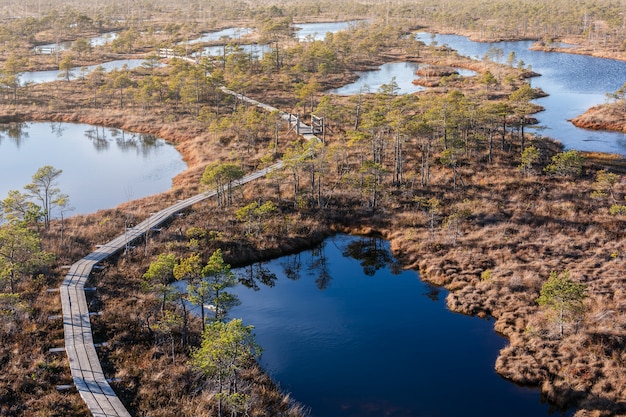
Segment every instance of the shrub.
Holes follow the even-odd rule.
[[[492,271],[489,269],[485,269],[481,274],[481,280],[484,281],[491,281],[493,277],[492,275]]]
[[[543,285],[537,303],[550,309],[553,314],[553,318],[556,322],[559,328],[559,333],[562,338],[564,331],[564,323],[568,321],[578,321],[582,316],[584,312],[583,300],[587,297],[586,288],[584,284],[574,282],[570,277],[569,270],[564,270],[560,275],[555,271],[551,272],[549,278]]]
[[[577,150],[570,150],[556,154],[552,158],[552,163],[545,167],[545,172],[560,176],[577,177],[582,174],[583,158]]]

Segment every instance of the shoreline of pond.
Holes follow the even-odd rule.
[[[432,28],[428,26],[419,26],[411,29],[411,33],[428,30],[433,33],[458,35],[467,37],[471,41],[483,43],[500,42],[533,41],[532,50],[548,52],[555,52],[626,61],[626,53],[622,53],[586,48],[583,39],[574,36],[563,40],[573,47],[559,47],[558,39],[553,43],[547,44],[540,39],[532,37],[515,36],[488,38],[482,38],[475,31],[467,30],[455,30],[448,28]],[[569,120],[575,126],[597,131],[616,132],[624,132],[626,128],[626,123],[622,123],[621,114],[616,114],[606,109],[600,111],[596,109],[599,105],[588,109],[582,114]],[[96,65],[103,59],[146,59],[149,54],[148,50],[140,53],[124,54],[105,52],[99,55],[90,55],[89,60],[82,59],[81,66]],[[358,76],[353,73],[344,75],[341,80],[335,80],[338,86],[355,80]],[[437,85],[437,81],[422,79],[415,79],[414,85],[429,86]],[[375,69],[377,65],[373,64],[369,66],[362,66],[355,71],[369,71]],[[472,69],[472,65],[467,63],[459,67]],[[45,65],[45,70],[54,69],[49,63]],[[529,72],[526,76],[531,77],[539,74]],[[314,24],[319,23],[341,23],[339,22],[309,22]],[[406,62],[414,62],[407,55]],[[389,55],[386,59],[381,60],[381,62],[389,62]],[[297,26],[300,23],[293,23]],[[607,115],[611,116],[608,120]]]
[[[428,31],[433,33],[463,36],[474,42],[485,43],[533,41],[532,46],[528,49],[536,51],[573,54],[605,59],[612,59],[626,62],[626,52],[619,53],[596,48],[592,49],[588,48],[581,37],[574,36],[563,38],[562,42],[573,46],[563,47],[557,46],[560,41],[555,39],[553,44],[547,44],[540,39],[533,37],[514,36],[508,37],[483,38],[473,31],[462,31],[445,28],[436,28],[425,26],[421,26],[413,31],[415,32]],[[619,113],[612,110],[610,105],[600,104],[589,108],[583,113],[569,120],[574,126],[597,131],[617,132],[626,133],[626,112]]]
[[[576,127],[599,131],[613,131],[622,133],[626,133],[626,110],[623,105],[619,106],[614,104],[601,104],[587,109],[584,113],[570,120]]]
[[[535,71],[541,72],[545,70],[547,79],[540,78],[535,82],[548,91],[547,81],[555,85],[556,94],[548,96],[546,109],[547,127],[553,129],[558,126],[560,130],[556,135],[566,146],[584,150],[590,153],[595,153],[596,149],[590,146],[589,142],[597,142],[603,152],[626,154],[621,148],[622,141],[617,133],[624,133],[623,126],[624,113],[615,111],[616,105],[612,103],[602,103],[597,96],[604,96],[618,87],[613,83],[609,84],[606,80],[598,81],[595,91],[581,80],[576,81],[582,85],[577,88],[568,86],[579,76],[575,70],[595,58],[611,75],[614,68],[622,68],[625,61],[613,59],[595,57],[589,54],[571,53],[572,48],[537,48],[537,43],[533,40],[499,41],[477,40],[457,31],[438,31],[428,32],[419,29],[417,37],[427,44],[427,34],[431,34],[434,40],[462,54],[475,56],[475,61],[480,62],[479,56],[488,53],[487,47],[496,48],[508,48],[518,56],[523,56],[523,60],[533,65],[538,64],[533,69],[533,75],[539,75]],[[570,100],[575,112],[560,111],[560,104],[568,108],[566,103],[559,103],[559,90]],[[563,63],[565,78],[559,79],[554,75],[560,71],[553,66],[555,62]],[[588,96],[595,96],[592,100],[584,99]],[[536,62],[530,59],[536,56]],[[543,126],[537,126],[540,130]]]
[[[281,331],[277,327],[272,324],[275,316],[276,323],[284,323],[289,327],[290,331],[298,334],[298,340],[308,340],[309,332],[316,334],[323,333],[321,329],[317,331],[315,317],[322,315],[312,311],[315,307],[310,306],[308,302],[306,305],[298,305],[291,309],[291,299],[299,300],[306,295],[301,292],[303,286],[313,287],[313,278],[317,289],[310,294],[311,299],[307,298],[309,302],[314,301],[319,294],[317,290],[325,294],[324,298],[324,302],[331,302],[346,288],[350,288],[353,297],[359,300],[356,304],[371,303],[365,299],[361,300],[359,296],[362,285],[346,287],[343,283],[346,279],[350,280],[352,275],[349,268],[340,268],[336,266],[336,262],[342,263],[341,257],[339,261],[333,256],[328,257],[323,251],[335,251],[341,247],[337,245],[337,241],[343,242],[348,240],[352,242],[374,242],[372,241],[383,242],[380,246],[388,248],[389,242],[380,234],[375,232],[369,235],[345,234],[342,232],[336,232],[325,238],[320,245],[316,245],[310,250],[301,251],[295,256],[282,256],[266,261],[260,262],[259,270],[264,270],[268,276],[275,274],[277,279],[268,284],[262,279],[259,279],[258,284],[246,289],[238,289],[234,291],[237,294],[247,294],[240,308],[233,308],[233,317],[241,317],[246,321],[255,326],[258,336],[263,335],[262,339],[266,343],[261,343],[265,350],[272,349],[277,349],[277,351],[269,352],[270,358],[265,358],[263,366],[267,372],[280,374],[277,381],[282,385],[293,386],[297,385],[299,389],[291,392],[300,400],[304,399],[305,405],[311,405],[314,413],[317,410],[316,416],[323,415],[344,415],[343,411],[335,414],[331,412],[331,408],[324,408],[330,406],[327,402],[310,394],[303,383],[299,377],[293,375],[295,371],[290,368],[294,367],[299,369],[300,363],[294,361],[290,354],[282,350],[294,348],[299,350],[296,342],[286,342],[282,339],[289,339],[289,336],[280,337],[276,338]],[[455,322],[455,320],[465,320],[465,318],[458,318],[458,314],[446,308],[443,298],[448,292],[444,287],[434,285],[422,279],[416,271],[412,269],[396,269],[397,265],[396,260],[390,252],[384,251],[392,257],[387,259],[382,255],[376,255],[378,252],[378,245],[366,243],[358,246],[361,249],[352,248],[355,251],[353,259],[351,254],[346,252],[342,249],[344,260],[356,261],[361,265],[363,271],[357,268],[356,274],[362,274],[364,282],[361,283],[365,289],[364,291],[369,294],[367,289],[372,283],[379,270],[389,269],[394,279],[386,285],[393,288],[401,278],[398,277],[414,273],[419,283],[415,285],[424,287],[430,289],[428,293],[420,291],[411,294],[415,297],[415,303],[420,304],[421,297],[428,297],[433,302],[437,301],[438,307],[429,318],[435,322],[439,322],[439,312],[442,316],[441,319],[442,323]],[[508,339],[494,330],[492,319],[482,320],[481,324],[472,324],[468,323],[468,327],[473,326],[482,327],[484,325],[488,330],[483,340],[489,339],[491,341],[497,340],[499,345],[495,351],[494,356],[494,360],[500,347],[505,345]],[[351,401],[353,393],[349,388],[345,388],[345,394],[341,389],[337,396],[346,406],[345,410],[349,409],[354,410],[360,405],[355,401]],[[395,320],[401,322],[405,321],[412,322],[411,318],[414,311],[407,305],[407,311],[402,310],[400,299],[405,297],[398,296],[397,300],[398,304],[390,309],[399,309],[404,312],[397,314],[393,316],[403,315],[403,319]],[[354,339],[350,331],[337,347],[337,353],[341,358],[344,353],[343,348],[345,343],[349,343]],[[502,380],[498,374],[494,373],[505,387],[509,384],[516,388],[506,387],[505,391],[527,388],[520,385],[514,382],[503,379]],[[489,375],[485,375],[485,388],[487,385],[487,381],[491,381],[490,376],[493,370],[488,364],[484,364],[474,372],[484,372]],[[424,369],[424,374],[410,380],[418,385],[423,383],[423,378],[431,378],[438,379],[430,374],[428,369]],[[305,329],[298,326],[302,314],[312,317],[311,321],[306,321]],[[467,415],[476,415],[478,409],[470,405],[473,401],[468,401]],[[346,321],[357,326],[356,322],[361,321],[356,317],[347,316]],[[471,320],[481,321],[479,317],[461,313],[460,315]],[[459,365],[458,358],[451,358],[448,362],[455,365],[450,366],[456,369]],[[394,290],[386,289],[376,293],[382,298]],[[533,399],[539,402],[539,391],[536,386],[531,389],[534,391]],[[376,402],[377,398],[370,398],[370,406],[376,408],[380,404]],[[445,336],[438,334],[433,336],[434,339],[439,339],[438,335],[443,339],[448,340],[449,337],[455,337],[450,334]],[[350,301],[343,302],[338,300],[337,307],[343,309]],[[417,332],[423,322],[419,319],[413,323]],[[309,257],[314,257],[319,260],[319,265],[316,261],[310,264],[305,260]],[[465,387],[466,380],[461,377],[459,383],[459,387]],[[314,371],[310,376],[313,380],[318,381],[318,375]],[[404,405],[403,401],[399,398],[394,398],[397,402],[396,406]],[[519,407],[528,407],[533,410],[534,405],[523,403]],[[442,415],[451,415],[453,414],[443,413],[444,409],[449,412],[449,407],[441,407]],[[414,353],[421,357],[420,348],[416,346]],[[393,368],[396,366],[394,360],[390,359],[388,365]],[[433,346],[427,349],[435,355],[432,348],[437,345],[437,341],[433,341]],[[448,345],[443,345],[440,350],[434,349],[440,352],[451,347]],[[407,345],[412,344],[410,336],[407,336],[405,341]],[[279,292],[280,296],[272,295],[275,286]],[[275,297],[279,297],[286,302],[273,302]],[[320,266],[320,276],[317,275],[317,269],[313,270],[315,265]],[[336,317],[340,327],[344,316]],[[349,384],[352,379],[349,375],[345,377],[346,384]],[[383,308],[380,313],[383,317],[389,308]],[[406,349],[400,348],[397,355],[403,355]],[[330,339],[334,340],[333,336],[334,334],[332,329],[328,329],[330,335]],[[416,364],[406,364],[408,372]],[[316,384],[312,384],[309,388],[314,390],[320,387]],[[428,408],[434,406],[426,401],[423,407]],[[319,347],[322,351],[330,347],[326,344]],[[247,277],[246,268],[242,268],[241,274]],[[378,363],[374,353],[372,360],[373,364]],[[368,413],[362,415],[378,415],[370,410]],[[384,330],[387,335],[389,330],[395,326],[390,324],[389,329]],[[432,293],[436,293],[440,297],[431,298]],[[301,267],[295,266],[296,270],[292,269],[292,264],[301,265]],[[424,326],[429,330],[433,325],[428,324]],[[363,347],[363,352],[369,352],[368,347]],[[321,271],[327,271],[324,265],[328,266],[328,275]],[[301,290],[288,290],[286,289],[296,287]],[[306,343],[311,343],[314,347],[316,342],[311,340]],[[511,399],[519,400],[513,393]],[[256,265],[250,267],[251,270],[256,270]],[[242,285],[247,286],[247,280],[244,280]],[[285,270],[285,276],[281,272],[281,267]],[[389,337],[393,339],[395,335],[389,333]],[[328,309],[335,310],[322,302]],[[376,377],[376,372],[374,369],[372,377]],[[255,301],[259,296],[263,301]],[[320,357],[325,357],[324,353],[320,352]],[[404,393],[403,389],[399,387],[398,391]],[[311,356],[317,359],[318,355],[314,354]],[[495,403],[493,410],[499,407]],[[322,413],[316,406],[322,407]],[[368,388],[364,388],[364,395],[368,395],[365,392]],[[292,319],[296,319],[294,323],[289,322]],[[495,389],[501,387],[496,383]],[[283,316],[287,310],[290,313]],[[298,353],[296,356],[300,357],[302,353]],[[261,294],[254,294],[260,290]],[[467,342],[471,344],[477,340]],[[447,365],[442,365],[445,370]],[[301,351],[307,351],[304,347]],[[466,372],[472,372],[468,368]],[[303,391],[308,395],[302,395]],[[328,372],[333,373],[329,368]],[[324,277],[329,277],[326,281]],[[267,295],[262,295],[265,291]],[[320,367],[325,366],[320,363]],[[336,272],[340,269],[341,273]],[[312,367],[315,367],[315,361]],[[410,297],[407,293],[405,296]],[[428,304],[426,300],[422,300]],[[424,333],[428,333],[427,329]],[[329,361],[332,361],[329,356]],[[343,382],[343,375],[341,379]]]
[[[442,282],[447,285],[450,285],[457,290],[462,290],[463,283],[470,283],[475,284],[476,279],[475,268],[469,269],[471,277],[469,278],[463,274],[464,270],[461,268],[443,268],[449,264],[440,265],[435,261],[441,253],[437,248],[430,248],[437,251],[429,261],[422,260],[423,264],[424,265],[415,263],[415,258],[419,256],[424,256],[422,252],[417,250],[409,251],[405,250],[409,244],[415,244],[414,235],[412,238],[407,231],[407,236],[400,237],[395,234],[403,233],[399,230],[394,231],[394,229],[384,226],[387,224],[384,219],[377,218],[368,220],[373,224],[370,226],[356,225],[348,226],[348,230],[360,231],[364,233],[382,233],[391,237],[393,237],[393,244],[397,251],[401,254],[409,255],[408,260],[413,259],[413,265],[417,268],[432,271],[429,275],[434,282]],[[461,311],[470,311],[466,314],[487,314],[488,312],[484,309],[475,306],[475,299],[471,299],[468,305],[455,305],[456,307],[461,309]],[[498,327],[506,330],[512,326],[510,323],[506,323],[507,318],[504,324],[498,318]],[[124,123],[111,116],[107,116],[105,119],[112,123],[114,118],[116,123]],[[448,275],[450,273],[454,275],[458,274],[463,278],[457,281],[456,278],[451,278]],[[191,153],[186,156],[183,154],[184,158],[192,159],[198,156]],[[135,126],[140,129],[148,129],[145,125],[135,123]],[[186,142],[185,135],[178,132],[181,136],[179,142],[180,143]],[[172,134],[177,129],[173,126],[169,133]],[[274,250],[273,253],[280,252],[283,248]],[[188,162],[188,170],[194,169]],[[189,139],[194,138],[194,134],[189,134]],[[76,112],[72,117],[80,117]],[[194,165],[194,167],[202,166],[201,162],[197,165]],[[513,325],[517,324],[514,317],[513,320]],[[484,288],[479,288],[479,292],[485,290]],[[158,196],[152,196],[153,199],[158,199]],[[366,215],[364,216],[363,221],[367,221]],[[133,123],[128,120],[129,125]],[[154,129],[154,125],[149,128]],[[515,175],[511,173],[511,178]],[[388,240],[392,243],[392,238]],[[265,255],[270,255],[268,251]],[[458,301],[458,295],[457,298],[454,302]],[[302,241],[301,243],[306,243],[306,241]],[[159,136],[162,137],[167,140],[164,136]],[[315,232],[319,233],[319,229]],[[406,255],[404,259],[408,259]],[[447,282],[450,278],[451,282]],[[477,312],[473,312],[475,308]],[[534,375],[535,379],[538,375]],[[470,282],[467,281],[471,278]]]
[[[583,55],[598,58],[626,61],[626,51],[616,52],[609,51],[598,48],[592,49],[587,47],[583,38],[572,35],[568,37],[561,38],[553,40],[554,44],[547,44],[536,37],[514,36],[502,36],[490,38],[481,37],[476,31],[468,30],[461,30],[444,27],[434,27],[425,25],[421,25],[412,29],[412,33],[426,31],[439,34],[454,35],[463,36],[474,42],[483,43],[513,42],[526,41],[534,42],[530,49],[533,50],[547,52],[558,52],[572,54]],[[573,46],[567,47],[563,47],[555,46],[560,42]]]
[[[28,183],[34,173],[43,166],[51,166],[63,172],[58,181],[59,187],[71,202],[62,214],[58,208],[53,210],[52,217],[92,213],[136,199],[143,198],[168,191],[172,188],[172,178],[181,173],[187,168],[173,144],[154,135],[133,132],[81,123],[71,123],[48,121],[0,122],[0,172],[5,179],[0,185],[0,199],[7,197],[11,192],[19,190]]]
[[[419,270],[420,276],[424,281],[439,286],[443,286],[453,291],[460,291],[465,285],[459,286],[460,282],[467,282],[463,269],[451,269],[443,267],[440,258],[441,253],[438,249],[432,252],[425,247],[421,250],[416,250],[418,245],[411,250],[407,250],[407,238],[414,242],[414,237],[409,233],[384,226],[385,222],[378,224],[381,220],[367,221],[363,219],[358,224],[346,225],[336,224],[326,228],[322,227],[312,230],[313,234],[297,239],[291,239],[287,245],[282,244],[271,249],[263,250],[251,250],[238,252],[238,260],[232,259],[234,264],[243,264],[297,252],[315,245],[331,235],[339,232],[365,236],[374,235],[383,237],[390,242],[393,253],[409,268]],[[451,299],[448,303],[450,310],[473,316],[491,315],[496,319],[495,330],[505,336],[512,343],[520,338],[514,321],[510,322],[512,316],[497,314],[492,310],[486,310],[478,306],[473,296],[466,302],[460,303],[462,295],[451,291]],[[498,373],[517,383],[538,385],[540,380],[535,376],[521,381],[499,361]],[[161,193],[141,200],[147,202],[161,199]],[[473,277],[472,281],[476,279],[475,268],[468,268]],[[188,170],[193,170],[198,167],[188,164]],[[79,117],[75,114],[71,120],[78,121]],[[98,213],[87,217],[98,218]],[[190,158],[182,152],[184,159]],[[455,278],[457,274],[462,279]],[[558,398],[552,397],[557,402]],[[124,204],[118,208],[128,205]],[[175,193],[180,196],[180,192]]]

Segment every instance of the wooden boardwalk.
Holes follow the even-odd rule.
[[[285,121],[289,122],[290,126],[295,126],[297,123],[297,127],[296,131],[306,140],[314,140],[319,141],[319,139],[313,132],[312,127],[302,122],[295,116],[289,113],[284,112],[276,108],[245,96],[243,94],[237,93],[224,87],[221,87],[221,91],[227,94],[234,96],[240,100],[258,107],[269,112],[278,112]]]
[[[60,288],[63,316],[65,343],[65,351],[68,357],[74,385],[87,405],[94,417],[131,417],[129,413],[116,395],[104,375],[93,340],[90,317],[85,294],[85,284],[94,266],[98,263],[124,249],[134,241],[142,237],[151,229],[160,225],[181,211],[201,201],[216,195],[216,190],[212,190],[179,202],[155,214],[72,265]],[[269,167],[252,173],[235,182],[235,185],[241,185],[264,176],[273,171],[282,167],[282,161]]]
[[[181,211],[201,201],[216,195],[218,190],[211,190],[179,202],[155,214],[72,265],[60,288],[62,304],[65,341],[65,350],[68,357],[74,384],[94,417],[131,417],[129,413],[114,392],[104,374],[93,341],[89,312],[85,295],[85,284],[94,266],[98,263],[126,248],[133,242],[142,237],[152,229],[159,226]],[[319,140],[312,132],[312,128],[299,120],[295,116],[222,87],[223,92],[234,96],[238,99],[270,112],[277,111],[303,137],[308,140]],[[260,178],[275,170],[282,168],[284,162],[280,161],[269,167],[249,174],[233,184],[240,185]]]

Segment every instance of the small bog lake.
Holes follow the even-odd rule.
[[[73,80],[83,76],[86,76],[96,68],[101,67],[107,72],[114,70],[119,70],[123,68],[129,69],[134,69],[139,67],[147,61],[143,59],[121,59],[107,62],[100,64],[83,67],[74,67],[70,72],[70,80]],[[19,74],[19,81],[22,86],[29,83],[35,84],[51,82],[58,80],[63,76],[61,70],[47,70],[45,71],[36,71],[24,72]]]
[[[187,168],[176,148],[163,140],[153,136],[126,132],[116,129],[99,127],[82,124],[34,122],[22,123],[0,124],[0,199],[6,198],[9,190],[24,191],[23,187],[32,181],[32,176],[41,166],[50,165],[63,171],[58,180],[58,188],[70,197],[70,205],[76,209],[68,214],[83,214],[114,207],[122,203],[168,190],[172,185],[172,178]]]
[[[232,39],[238,39],[243,36],[252,33],[254,29],[241,27],[235,28],[228,28],[217,31],[211,32],[203,33],[201,37],[187,41],[188,42],[182,42],[179,44],[186,44],[184,43],[192,44],[208,42],[224,41],[228,41]]]
[[[397,85],[396,94],[407,94],[419,91],[425,88],[414,84],[413,81],[419,77],[415,73],[419,67],[418,63],[402,62],[395,63],[389,63],[381,65],[378,70],[370,71],[363,71],[355,73],[360,77],[355,82],[345,85],[339,88],[327,91],[329,93],[343,95],[351,95],[363,93],[374,93],[378,91],[383,84],[389,84],[394,80]]]
[[[348,29],[352,26],[355,26],[363,21],[354,20],[356,21],[323,22],[317,23],[304,23],[294,24],[294,28],[296,29],[295,37],[300,41],[313,40],[323,40],[326,36],[327,33],[334,33]]]
[[[243,302],[229,314],[255,326],[256,339],[264,349],[261,363],[271,376],[298,401],[311,408],[313,417],[411,417],[558,416],[566,414],[554,411],[542,401],[538,390],[518,386],[501,378],[493,369],[497,355],[507,342],[493,331],[493,321],[456,314],[446,309],[446,291],[423,283],[416,272],[401,270],[389,250],[388,242],[375,238],[339,235],[329,239],[316,249],[236,270],[244,278],[255,277],[253,289],[240,286],[234,289]]]
[[[74,41],[63,42],[50,44],[40,45],[33,48],[33,52],[37,53],[46,54],[51,54],[69,49],[74,45]],[[118,35],[117,32],[107,32],[95,37],[89,39],[89,44],[91,48],[96,47],[104,45],[116,39]]]
[[[530,65],[534,71],[542,75],[528,80],[532,86],[540,88],[549,95],[535,101],[546,109],[535,115],[540,123],[535,127],[536,133],[556,139],[570,149],[616,153],[626,155],[626,134],[618,132],[599,131],[577,128],[569,120],[585,112],[588,108],[605,102],[607,93],[613,92],[623,85],[626,80],[626,62],[615,60],[561,52],[548,52],[531,50],[532,41],[501,42],[474,42],[463,36],[435,34],[420,32],[415,37],[428,45],[434,42],[439,45],[446,45],[465,56],[480,60],[492,49],[502,50],[501,62],[504,63],[510,53],[514,53],[517,61],[522,60],[526,66]]]
[[[355,73],[360,77],[352,83],[343,86],[339,88],[326,91],[331,94],[348,95],[371,93],[379,91],[385,85],[389,85],[393,82],[397,83],[393,94],[409,94],[427,89],[412,82],[420,77],[416,73],[421,64],[409,62],[394,62],[381,65],[378,69],[369,71],[359,71]],[[468,77],[476,75],[474,71],[457,68],[453,69],[462,77]]]

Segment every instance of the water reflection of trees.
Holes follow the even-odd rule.
[[[14,123],[6,123],[0,124],[0,142],[6,138],[11,140],[16,146],[19,149],[23,141],[25,141],[29,136],[27,129],[28,129],[30,125],[24,122],[16,122]]]
[[[85,136],[92,141],[95,148],[98,152],[108,150],[113,140],[118,148],[123,152],[135,151],[136,154],[146,157],[155,152],[157,147],[162,146],[165,142],[151,134],[144,134],[131,132],[127,132],[121,129],[93,126],[85,130]]]
[[[389,268],[391,273],[396,275],[403,271],[401,267],[389,251],[387,242],[380,238],[374,237],[363,237],[363,238],[352,240],[341,250],[344,257],[349,257],[359,261],[365,275],[372,276],[381,268]]]
[[[120,150],[125,151],[129,151],[133,150],[138,154],[144,157],[148,156],[155,151],[155,147],[162,146],[164,142],[160,140],[154,135],[131,132],[127,132],[123,130],[110,128],[111,135],[115,140]]]
[[[425,282],[424,284],[426,291],[426,292],[422,294],[424,295],[428,298],[433,301],[437,301],[439,300],[439,296],[441,292],[441,288],[435,286],[431,284]]]
[[[62,137],[63,133],[67,130],[67,128],[65,124],[61,122],[51,122],[50,125],[50,129],[52,134],[53,134],[58,138]]]
[[[332,280],[330,272],[328,259],[326,253],[326,243],[324,242],[317,247],[306,252],[309,256],[303,261],[302,253],[297,253],[283,257],[281,264],[283,270],[283,274],[289,279],[294,281],[301,279],[303,270],[305,270],[309,276],[313,277],[317,287],[321,290],[326,289]]]
[[[242,268],[243,272],[238,273],[238,278],[240,283],[248,288],[254,289],[256,291],[260,290],[259,284],[262,284],[268,287],[273,287],[277,278],[276,274],[266,267],[266,263],[258,262]]]
[[[351,239],[342,247],[338,247],[343,257],[349,257],[359,261],[365,275],[372,276],[380,269],[389,268],[390,272],[396,275],[402,273],[402,268],[389,251],[387,242],[380,238],[367,237]],[[315,283],[320,290],[328,288],[333,278],[330,271],[329,260],[327,253],[327,240],[315,248],[307,252],[308,256],[303,260],[301,253],[286,256],[282,258],[281,265],[285,276],[291,280],[297,280],[301,278],[303,270],[310,276],[314,278]]]
[[[295,281],[301,278],[300,272],[303,264],[302,259],[301,253],[297,253],[292,255],[288,255],[282,258],[284,260],[281,264],[283,271],[284,275],[289,279]]]
[[[329,268],[328,261],[326,254],[326,243],[324,242],[316,248],[311,250],[311,258],[308,264],[307,268],[310,274],[315,277],[314,280],[317,286],[320,290],[324,290],[329,286],[332,279]]]
[[[98,126],[93,126],[85,131],[85,136],[92,141],[94,147],[98,152],[105,151],[109,148],[109,142],[107,136],[106,131],[104,127],[99,128]]]

